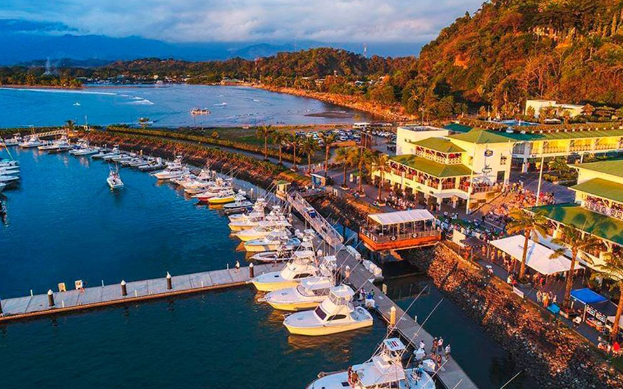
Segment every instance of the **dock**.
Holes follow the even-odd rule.
[[[251,278],[251,267],[242,267],[239,269],[231,268],[183,275],[128,282],[124,286],[122,283],[57,292],[6,299],[0,302],[1,309],[0,323],[36,317],[55,315],[65,313],[139,302],[177,296],[247,285]],[[252,267],[254,275],[281,270],[286,265],[282,264],[263,264]]]

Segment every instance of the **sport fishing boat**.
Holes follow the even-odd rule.
[[[144,172],[161,170],[165,168],[166,166],[160,157],[150,160],[144,164],[137,167],[139,170]]]
[[[20,179],[20,177],[15,175],[3,175],[1,172],[0,175],[0,183],[3,183],[7,185],[14,183],[17,183]]]
[[[293,247],[285,245],[281,245],[277,250],[273,251],[267,251],[258,253],[251,256],[250,259],[257,262],[265,262],[263,263],[272,262],[288,262],[294,259],[294,252]],[[310,238],[304,237],[302,243],[297,249],[299,251],[305,251],[310,252],[315,255],[313,248],[313,244]]]
[[[89,147],[88,144],[84,147],[82,147],[69,151],[69,153],[75,156],[83,156],[94,155],[100,152],[100,148],[98,147]]]
[[[117,145],[115,145],[111,151],[107,153],[103,153],[100,157],[100,155],[95,155],[91,157],[97,159],[109,160],[116,156],[120,154],[119,146]]]
[[[296,256],[291,259],[281,271],[265,273],[254,278],[251,281],[258,291],[264,291],[269,292],[296,286],[304,279],[311,277],[321,275],[321,269],[315,263],[315,257],[311,258],[306,256]]]
[[[216,196],[208,199],[208,203],[213,205],[218,204],[226,204],[231,203],[235,201],[237,196],[238,196],[242,193],[243,196],[245,192],[241,192],[240,191],[238,195],[234,190],[226,190],[221,192]]]
[[[120,178],[118,170],[118,168],[112,169],[111,167],[109,177],[107,178],[107,182],[111,189],[122,189],[124,186],[124,184]]]
[[[32,135],[27,138],[21,143],[18,145],[22,148],[35,148],[40,146],[44,143],[39,139],[37,135]]]
[[[152,174],[159,180],[170,180],[180,178],[186,174],[190,173],[189,169],[182,164],[182,157],[178,156],[172,163],[168,163],[166,167],[163,171]]]
[[[290,333],[299,335],[316,336],[328,335],[368,327],[373,325],[373,319],[370,313],[364,308],[360,306],[353,306],[353,300],[354,292],[351,287],[342,284],[331,288],[329,295],[316,309],[309,311],[297,312],[286,317],[283,323]]]
[[[0,141],[0,145],[7,147],[17,146],[19,143],[21,138],[18,138],[18,136],[13,136],[12,138],[2,139],[4,140]]]
[[[0,167],[0,175],[11,176],[18,176],[20,175],[20,171],[18,166],[17,168],[11,167]]]
[[[402,358],[406,351],[406,347],[399,338],[386,338],[378,350],[370,359],[363,363],[354,365],[343,371],[328,373],[320,373],[317,379],[308,385],[305,389],[342,389],[346,388],[359,389],[375,389],[386,388],[409,389],[435,389],[435,384],[431,376],[421,368],[404,368]]]
[[[251,252],[273,251],[284,245],[287,247],[297,248],[301,243],[301,239],[294,237],[290,237],[288,233],[283,230],[279,231],[275,230],[265,237],[261,239],[250,240],[244,243],[244,247],[246,251]]]
[[[246,242],[253,240],[262,239],[266,237],[270,234],[275,231],[284,231],[292,225],[284,218],[283,219],[274,221],[270,220],[261,221],[256,227],[239,231],[233,234],[241,240],[241,241]]]
[[[19,161],[6,159],[2,159],[1,161],[0,159],[0,168],[6,168],[13,167],[19,170]]]
[[[58,153],[67,151],[71,150],[72,147],[67,137],[66,136],[62,136],[61,138],[53,142],[52,143],[46,151],[50,152],[51,153]]]

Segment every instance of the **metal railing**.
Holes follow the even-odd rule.
[[[318,234],[330,245],[334,248],[339,248],[342,244],[343,238],[324,217],[323,217],[303,198],[301,194],[297,192],[293,192],[293,194],[287,193],[286,195],[286,199],[291,206],[298,211],[301,215]],[[313,210],[314,214],[309,213]]]
[[[384,234],[375,233],[369,230],[361,229],[362,234],[371,239],[373,242],[378,243],[396,242],[405,240],[421,238],[430,237],[441,237],[441,230],[429,230],[415,231],[398,234],[390,234],[392,233]]]

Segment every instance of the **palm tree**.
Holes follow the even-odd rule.
[[[273,142],[277,144],[278,145],[279,155],[279,163],[281,166],[282,162],[282,155],[283,143],[288,140],[287,139],[289,135],[287,132],[281,131],[274,131],[274,132],[271,137]]]
[[[139,124],[141,127],[141,128],[145,129],[149,123],[149,121],[150,119],[146,117],[143,117],[139,118]]]
[[[268,160],[268,141],[269,137],[273,134],[274,130],[271,125],[263,125],[265,126],[261,126],[256,129],[256,136],[264,139],[264,160]]]
[[[65,125],[68,131],[70,131],[70,132],[74,130],[75,122],[72,120],[67,120],[65,123]]]
[[[293,165],[292,170],[296,171],[297,169],[297,147],[300,143],[300,139],[296,133],[293,133],[288,136],[287,141],[288,145],[292,146],[293,148]]]
[[[525,238],[519,275],[519,279],[523,281],[525,273],[527,253],[529,241],[533,231],[537,232],[543,236],[546,236],[547,232],[547,219],[540,214],[527,212],[522,209],[516,209],[509,212],[509,216],[513,219],[506,226],[506,231],[511,234],[518,233],[523,233]]]
[[[623,256],[620,252],[616,253],[611,253],[611,255],[606,257],[603,264],[595,264],[594,266],[598,272],[591,275],[593,279],[598,278],[613,281],[612,289],[617,288],[619,292],[619,300],[614,320],[614,327],[611,333],[611,337],[612,341],[616,340],[619,329],[619,324],[623,309]]]
[[[311,175],[311,158],[314,152],[318,150],[320,146],[316,139],[312,137],[305,137],[301,144],[301,152],[306,154],[308,163],[308,174]]]
[[[347,188],[347,169],[351,164],[353,160],[353,155],[356,155],[356,150],[352,148],[348,147],[341,147],[336,150],[336,162],[342,164],[343,168],[343,181],[342,188]]]
[[[363,186],[363,180],[364,172],[365,168],[371,166],[371,162],[373,157],[373,153],[369,150],[360,147],[359,154],[354,158],[358,166],[359,176],[358,192],[362,194],[364,193]]]
[[[562,225],[559,227],[561,236],[563,237],[551,239],[553,243],[561,246],[566,246],[558,249],[551,255],[551,259],[566,254],[567,247],[571,252],[571,262],[569,271],[566,280],[565,292],[563,302],[563,308],[567,309],[570,305],[570,295],[573,284],[573,274],[577,260],[578,255],[580,251],[585,252],[598,247],[601,245],[601,241],[593,236],[588,234],[584,235],[581,230],[571,226]]]
[[[384,176],[389,166],[389,160],[390,160],[388,155],[383,153],[378,153],[373,155],[371,159],[372,165],[372,169],[377,169],[379,172],[379,180],[377,201],[382,204],[382,191]]]
[[[326,131],[325,132],[321,132],[319,136],[322,141],[323,141],[325,149],[325,157],[324,172],[324,176],[327,177],[328,172],[328,168],[330,148],[337,139],[337,138],[336,134]]]

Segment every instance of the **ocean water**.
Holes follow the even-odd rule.
[[[137,125],[140,117],[148,117],[154,126],[169,127],[192,126],[220,126],[276,124],[311,124],[348,123],[370,119],[367,114],[311,99],[246,87],[187,85],[136,85],[132,86],[97,86],[76,90],[52,89],[0,88],[0,127],[17,127],[61,125],[70,119],[79,124],[89,123],[98,125],[119,124]],[[194,108],[206,108],[212,112],[208,115],[191,116],[190,110]],[[328,117],[306,116],[326,112],[341,112],[345,117]]]
[[[197,295],[0,325],[0,348],[1,388],[77,388],[303,388],[322,371],[333,371],[367,359],[385,335],[386,325],[376,318],[373,328],[324,338],[290,337],[282,324],[283,314],[257,301],[258,295],[250,286]],[[111,192],[105,181],[109,170],[107,163],[63,154],[50,155],[34,150],[13,149],[11,154],[20,161],[22,168],[22,186],[0,194],[8,209],[8,216],[0,228],[0,298],[8,298],[44,292],[62,282],[72,285],[74,280],[81,279],[91,286],[163,276],[168,270],[172,275],[223,268],[245,258],[237,249],[238,242],[230,237],[226,219],[213,210],[198,206],[168,185],[160,185],[148,174],[126,169],[120,171],[126,186],[122,191]],[[433,335],[442,335],[452,346],[455,357],[481,389],[497,389],[518,371],[509,356],[448,300],[444,300],[424,326]],[[444,296],[425,279],[401,279],[387,282],[400,305],[407,308],[414,292],[402,284],[413,282],[420,286],[428,284],[430,292],[421,296],[408,313],[424,319]],[[506,388],[536,388],[530,380],[521,377]]]

